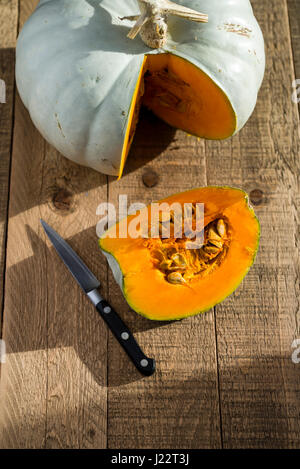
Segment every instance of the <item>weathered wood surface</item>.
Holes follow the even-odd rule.
[[[108,401],[108,446],[112,448],[124,447],[161,448],[187,448],[198,447],[217,448],[221,446],[215,335],[215,320],[213,310],[206,314],[170,324],[158,324],[134,316],[118,292],[118,288],[110,273],[109,290],[110,299],[132,328],[150,356],[156,357],[158,371],[149,379],[141,379],[133,369],[126,366],[127,359],[121,349],[116,347],[114,341],[109,336]],[[190,137],[181,131],[173,135],[172,129],[155,119],[148,117],[149,135],[157,135],[159,130],[159,142],[156,148],[160,153],[154,161],[146,162],[153,154],[154,146],[152,137],[145,141],[137,136],[126,170],[127,173],[121,181],[111,181],[109,188],[109,200],[116,203],[118,194],[130,194],[131,201],[140,201],[148,204],[152,199],[157,200],[169,194],[206,184],[205,149],[204,142]],[[151,189],[144,186],[142,176],[152,169],[159,175],[159,183]],[[133,168],[137,161],[146,163],[139,168]],[[120,363],[124,372],[120,373]]]
[[[6,447],[106,447],[106,392],[106,363],[107,333],[96,313],[76,286],[68,273],[46,241],[39,222],[43,217],[77,248],[83,257],[97,273],[105,291],[107,273],[97,252],[97,241],[94,228],[97,205],[107,197],[107,177],[71,163],[62,157],[43,140],[32,124],[27,112],[17,96],[13,146],[9,214],[3,335],[7,349],[7,359],[1,375],[0,445]],[[20,2],[20,26],[38,1],[25,1]]]
[[[5,248],[6,244],[7,214],[9,188],[9,181],[12,140],[13,118],[14,96],[14,74],[15,46],[17,34],[18,10],[18,0],[8,1],[0,0],[0,8],[1,12],[0,19],[0,79],[2,83],[1,87],[2,91],[5,95],[0,99],[0,306],[1,310],[0,317],[0,332],[2,327],[3,294],[4,282]]]
[[[299,270],[299,251],[296,213],[299,202],[299,176],[300,172],[299,123],[297,108],[291,101],[291,84],[294,79],[290,41],[281,39],[290,35],[285,1],[269,0],[267,8],[265,2],[252,2],[266,38],[267,66],[265,79],[254,114],[239,136],[224,145],[207,142],[208,184],[232,184],[243,187],[253,198],[261,225],[261,243],[257,259],[242,287],[226,301],[216,308],[216,314],[221,410],[224,448],[239,447],[300,447],[300,377],[299,368],[291,361],[291,345],[293,340],[300,337],[299,292],[297,277]],[[216,172],[215,167],[223,168],[221,173]]]
[[[3,334],[7,347],[7,363],[3,365],[0,386],[0,447],[21,448],[222,448],[293,448],[300,447],[300,367],[291,361],[293,339],[300,338],[299,293],[299,230],[299,114],[291,99],[292,85],[299,62],[297,44],[299,17],[297,0],[252,1],[266,39],[267,72],[255,112],[242,132],[226,142],[204,142],[175,131],[148,113],[143,111],[124,177],[119,182],[73,164],[62,157],[44,141],[34,127],[18,96],[13,100],[14,47],[18,18],[18,2],[0,1],[1,11],[10,16],[11,26],[0,27],[0,69],[6,75],[11,91],[10,103],[1,106],[0,151],[1,165],[1,221],[3,228],[0,252],[5,253],[6,207],[9,193],[9,222],[8,226]],[[171,193],[206,184],[229,184],[241,187],[250,193],[262,226],[262,242],[257,261],[242,286],[222,304],[204,315],[174,323],[153,323],[133,314],[122,297],[98,250],[95,230],[97,205],[104,201],[117,202],[118,194],[127,194],[130,201],[150,202]],[[156,358],[159,371],[151,378],[141,378],[70,277],[46,240],[39,224],[41,216],[65,236],[100,278],[104,292],[132,329],[146,352]],[[19,0],[20,27],[37,4],[37,0]],[[155,185],[144,185],[152,170]],[[11,130],[14,123],[13,143],[11,152]],[[12,159],[11,175],[9,171],[10,155]],[[10,43],[2,48],[4,38]],[[13,101],[15,106],[15,118],[13,122]]]

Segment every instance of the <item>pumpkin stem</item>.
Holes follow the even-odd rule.
[[[128,19],[137,20],[135,24],[128,34],[127,37],[134,39],[139,32],[142,39],[146,45],[152,48],[159,48],[163,47],[167,39],[167,16],[172,15],[184,18],[193,21],[207,23],[208,21],[208,16],[206,15],[168,0],[138,0],[141,13],[138,17],[123,17],[122,19]]]
[[[128,34],[127,37],[129,37],[131,39],[135,39],[135,38],[140,31],[144,25],[144,24],[150,20],[150,18],[147,14],[143,14],[139,16],[135,24]]]

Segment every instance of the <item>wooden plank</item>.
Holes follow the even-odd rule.
[[[105,325],[88,300],[74,281],[55,253],[47,263],[48,285],[48,338],[47,419],[46,448],[106,448],[106,385],[107,379],[106,374],[107,334]],[[55,216],[49,209],[43,217],[66,238],[95,273],[102,284],[102,292],[106,294],[107,268],[99,253],[96,234],[96,209],[99,203],[106,201],[107,193],[106,177],[88,169],[82,168],[58,156],[56,151],[47,145],[46,153],[49,164],[46,171],[48,175],[45,190],[53,191],[50,200],[54,200]],[[58,213],[62,209],[61,217]]]
[[[157,362],[157,371],[151,378],[143,378],[137,373],[113,338],[109,336],[108,358],[108,448],[217,448],[221,446],[220,433],[219,408],[214,315],[212,310],[206,314],[173,323],[158,323],[149,321],[133,313],[121,296],[119,288],[110,275],[109,288],[110,301],[136,334],[137,338],[149,356],[154,356]],[[135,140],[126,169],[126,173],[120,182],[111,181],[109,187],[109,201],[117,203],[119,194],[128,194],[129,203],[136,202],[150,203],[172,193],[206,184],[206,175],[204,143],[178,130],[174,136],[174,131],[145,111],[140,120]],[[145,187],[143,181],[156,180],[148,174],[152,169],[159,175],[158,183],[150,188]]]
[[[289,15],[290,26],[292,46],[294,60],[295,68],[295,72],[296,78],[300,79],[300,51],[299,47],[300,41],[300,9],[299,11],[300,6],[298,0],[287,0],[288,9]]]
[[[299,216],[299,120],[296,107],[291,101],[291,83],[294,78],[293,71],[286,3],[281,0],[270,0],[267,6],[259,0],[252,2],[266,39],[267,65],[266,75],[254,114],[240,134],[225,143],[206,142],[207,162],[207,178],[209,184],[227,184],[240,187],[250,193],[262,228],[261,244],[257,260],[243,284],[229,299],[216,308],[216,314],[221,410],[224,448],[300,448],[300,382],[299,365],[292,364],[292,340],[300,338],[299,291],[299,253],[297,244]]]
[[[105,289],[107,273],[99,255],[95,227],[97,221],[96,208],[99,203],[107,200],[107,177],[67,161],[45,142],[34,127],[22,103],[17,98],[13,151],[7,251],[7,277],[5,293],[4,332],[8,355],[1,380],[0,446],[14,448],[74,448],[97,447],[106,447],[106,363],[107,337],[105,327],[93,309],[46,240],[38,219],[43,218],[68,239],[99,277]],[[21,25],[32,11],[37,1],[23,0],[20,4]]]
[[[3,302],[4,274],[5,262],[5,254],[7,223],[7,215],[11,150],[13,119],[14,87],[14,72],[15,54],[14,50],[17,33],[18,13],[18,4],[17,0],[6,2],[0,0],[1,17],[0,18],[0,79],[2,82],[1,88],[4,96],[0,99],[0,336],[1,338]]]

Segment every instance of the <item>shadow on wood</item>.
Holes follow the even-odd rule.
[[[169,369],[165,363],[158,374],[153,376],[151,386],[146,389],[141,381],[125,386],[121,390],[113,384],[109,392],[107,427],[107,435],[90,420],[86,426],[82,426],[82,411],[90,415],[94,414],[94,421],[105,417],[101,409],[97,410],[98,418],[91,403],[83,409],[66,406],[57,401],[55,411],[46,417],[47,422],[42,420],[41,416],[32,411],[33,418],[20,420],[8,420],[3,413],[0,440],[0,448],[32,448],[31,441],[36,445],[36,440],[33,435],[42,433],[43,437],[39,447],[53,448],[98,448],[100,440],[103,448],[118,449],[154,449],[217,449],[223,447],[227,449],[273,449],[298,448],[297,421],[297,409],[287,407],[286,393],[296,392],[277,385],[282,381],[281,363],[288,365],[289,383],[298,383],[298,367],[286,363],[286,358],[279,355],[251,358],[248,362],[221,370],[220,392],[222,405],[220,410],[214,373],[205,369],[205,363],[196,363],[193,370],[179,368]],[[66,428],[63,422],[67,422],[73,429],[72,437],[66,435]],[[45,426],[45,431],[41,432],[41,425]],[[33,409],[25,409],[29,413]],[[58,427],[55,422],[61,423]]]
[[[134,139],[124,170],[124,176],[132,172],[145,165],[150,161],[154,159],[162,153],[169,145],[175,137],[176,129],[170,126],[157,117],[150,111],[146,108],[142,107],[140,112],[139,119]]]
[[[209,448],[219,448],[221,443],[217,438],[221,425],[223,448],[279,448],[298,447],[299,435],[297,431],[298,425],[298,410],[287,406],[287,396],[297,393],[298,369],[290,359],[279,355],[272,356],[249,357],[247,361],[236,360],[236,367],[220,368],[220,379],[221,408],[219,412],[218,392],[214,383],[214,374],[205,371],[205,363],[194,363],[194,370],[181,369],[174,363],[171,370],[166,363],[159,367],[160,371],[153,383],[145,391],[139,383],[135,383],[134,388],[111,389],[108,412],[109,417],[108,438],[110,448],[168,448],[171,439],[173,448],[204,448],[210,440]],[[287,381],[293,384],[293,389],[287,390],[277,384],[282,382],[282,364],[286,367]],[[221,424],[216,414],[220,415],[222,420]],[[151,421],[151,426],[146,425]]]
[[[46,243],[34,232],[30,226],[26,225],[26,231],[33,253],[30,257],[8,268],[7,275],[23,294],[15,297],[14,291],[7,289],[6,298],[5,328],[4,335],[7,345],[7,353],[16,353],[57,348],[73,347],[79,358],[88,368],[98,383],[106,387],[107,333],[107,328],[95,309],[74,280],[52,246],[49,250]],[[94,264],[94,273],[101,283],[105,286],[107,271],[106,260],[99,248],[94,227],[80,233],[71,239],[67,240],[88,266]],[[162,322],[150,321],[131,311],[129,325],[133,333],[143,332],[163,326],[167,327],[168,323]],[[139,374],[124,352],[124,366],[120,371],[120,385],[145,378]],[[10,338],[12,324],[23,330],[23,335],[17,341]],[[128,306],[124,299],[124,307],[115,309],[124,321],[128,323]],[[40,337],[32,336],[31,332],[34,328],[33,323],[40,324]],[[143,334],[142,340],[138,340],[142,348],[147,345],[147,334]],[[35,302],[23,301],[27,295],[35,297]],[[76,247],[88,246],[83,253]],[[41,285],[47,285],[47,289],[39,289]],[[24,305],[31,305],[29,309],[24,309]],[[106,293],[102,290],[102,295],[106,298]],[[116,340],[114,346],[120,347]],[[111,302],[114,307],[114,298]],[[119,295],[123,296],[120,289]],[[109,355],[108,360],[113,359]]]
[[[26,165],[14,167],[15,157],[13,161],[13,169],[16,178],[24,183],[23,192],[27,194],[16,205],[13,200],[10,204],[10,217],[14,216],[31,208],[45,203],[49,205],[50,209],[56,211],[61,215],[65,215],[76,208],[77,194],[87,193],[91,190],[107,185],[107,176],[91,169],[74,163],[63,156],[45,141],[33,124],[27,111],[17,95],[16,114],[17,112],[14,140],[23,147],[16,149],[27,159]],[[163,122],[146,109],[142,108],[138,126],[125,168],[124,175],[131,173],[143,166],[163,152],[174,138],[175,130]],[[43,186],[41,191],[41,185],[47,181],[47,186]],[[99,203],[104,201],[99,198]],[[31,178],[34,172],[35,178]],[[24,174],[24,170],[29,172]],[[18,174],[19,170],[23,172]]]

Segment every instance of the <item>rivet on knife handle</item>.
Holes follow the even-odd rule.
[[[143,375],[148,376],[152,375],[155,371],[155,360],[146,356],[142,351],[131,332],[111,306],[104,300],[101,300],[96,306],[96,308],[106,323],[128,355],[136,367]]]

